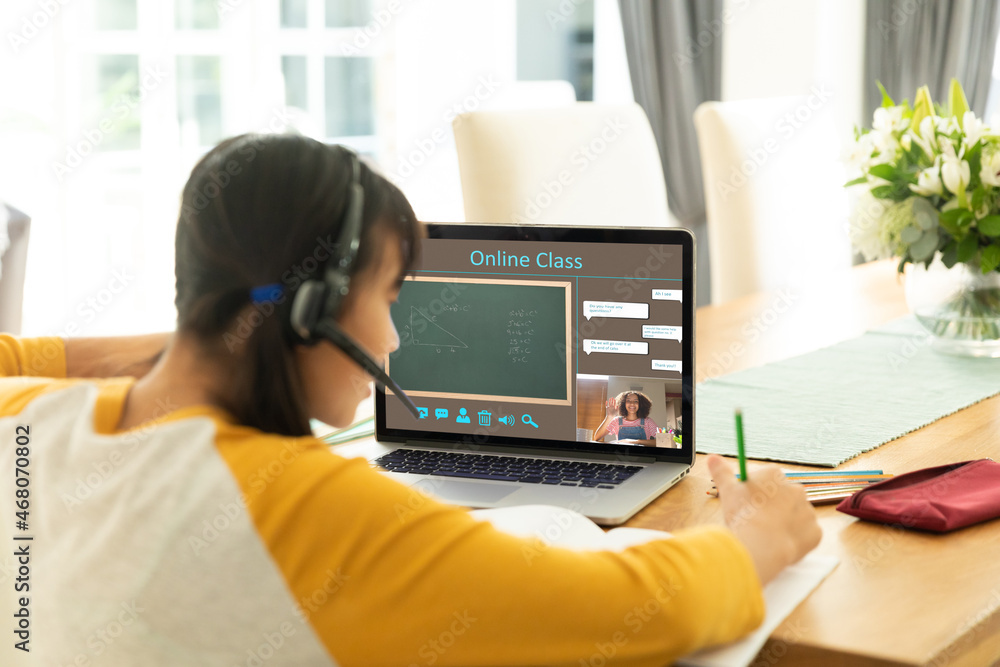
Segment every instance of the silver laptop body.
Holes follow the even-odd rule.
[[[386,370],[422,411],[416,420],[393,394],[380,388],[375,395],[376,440],[351,447],[350,455],[364,456],[392,478],[451,504],[480,508],[543,504],[567,507],[605,525],[621,524],[687,474],[694,461],[694,238],[684,229],[568,227],[533,227],[493,224],[428,224],[417,268],[404,283],[392,313],[402,343],[389,358]],[[617,425],[620,440],[595,442],[592,435],[604,417],[607,399],[623,392],[641,392],[650,402],[647,416],[631,427],[624,416]],[[655,424],[654,438],[644,437]]]

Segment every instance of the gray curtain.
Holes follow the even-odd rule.
[[[697,241],[697,292],[699,306],[710,302],[708,241],[705,220],[705,205],[698,145],[693,122],[694,109],[703,101],[720,99],[721,92],[721,69],[722,31],[722,16],[723,0],[619,0],[631,80],[636,102],[645,110],[657,141],[665,176],[669,208],[682,225],[694,231]]]
[[[926,83],[935,102],[945,102],[951,77],[957,78],[962,84],[972,110],[981,117],[985,111],[990,86],[1000,15],[1000,4],[993,0],[868,0],[865,63],[865,122],[870,121],[872,112],[881,104],[881,96],[875,82],[880,80],[897,104],[904,99],[913,100],[916,89]]]

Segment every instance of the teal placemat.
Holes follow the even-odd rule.
[[[696,389],[696,447],[698,452],[735,455],[734,409],[743,408],[747,456],[751,458],[834,467],[845,461],[975,403],[1000,393],[1000,359],[968,358],[942,354],[931,349],[928,336],[912,316],[905,316],[858,338],[793,358],[703,382]]]

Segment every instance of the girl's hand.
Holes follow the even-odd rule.
[[[743,482],[736,479],[733,467],[716,454],[708,457],[707,463],[719,493],[725,523],[750,552],[762,585],[774,578],[783,568],[796,562],[820,543],[821,533],[814,510],[808,501],[803,487],[790,483],[775,465],[754,470],[754,478]]]
[[[609,397],[606,402],[606,415],[610,418],[618,415],[617,397]]]

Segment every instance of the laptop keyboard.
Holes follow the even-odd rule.
[[[545,459],[399,448],[375,460],[376,464],[383,469],[391,472],[515,482],[611,489],[622,483],[641,470],[642,466]]]

